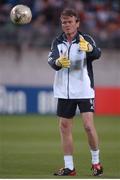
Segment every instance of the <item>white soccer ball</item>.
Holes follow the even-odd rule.
[[[22,4],[18,5],[17,5],[13,7],[10,13],[10,19],[11,19],[13,23],[18,24],[26,24],[30,23],[30,22],[32,18],[32,14],[31,10],[28,6],[24,5],[20,5]]]

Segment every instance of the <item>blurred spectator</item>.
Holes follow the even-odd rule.
[[[78,11],[80,18],[81,26],[80,30],[90,34],[95,38],[100,47],[107,48],[120,48],[120,42],[119,44],[120,36],[120,0],[113,0],[115,1],[107,0],[74,0],[76,1],[70,0],[33,0],[35,1],[27,0],[1,0],[0,3],[0,43],[9,43],[13,44],[18,43],[22,45],[24,44],[34,46],[49,46],[51,41],[56,34],[56,32],[59,32],[59,15],[61,11],[64,7],[74,7]],[[10,20],[9,15],[11,8],[17,4],[24,4],[30,7],[32,11],[33,15],[32,22],[28,25],[21,26],[13,25]]]

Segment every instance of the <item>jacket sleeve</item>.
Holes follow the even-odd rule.
[[[100,58],[101,54],[101,49],[97,47],[95,42],[92,37],[88,35],[84,35],[85,40],[89,42],[92,46],[93,47],[93,51],[92,52],[88,52],[87,55],[87,59],[90,60],[88,59],[92,60],[95,60]]]
[[[59,53],[56,40],[55,39],[52,43],[51,47],[51,51],[49,52],[48,59],[48,63],[53,69],[57,71],[61,69],[61,67],[60,67],[55,64],[57,58],[58,60],[59,56]]]

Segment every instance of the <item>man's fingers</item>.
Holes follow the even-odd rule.
[[[61,58],[57,59],[56,63],[57,65],[62,67],[65,68],[69,68],[70,66],[70,60],[69,60],[65,57],[59,57]]]

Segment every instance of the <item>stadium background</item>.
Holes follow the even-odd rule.
[[[95,117],[97,128],[102,140],[101,147],[103,150],[102,154],[106,170],[105,178],[120,178],[120,156],[119,152],[120,122],[120,52],[120,0],[109,0],[57,0],[1,0],[0,3],[0,178],[53,178],[52,171],[59,165],[58,160],[62,164],[61,154],[59,154],[59,138],[55,115],[56,107],[56,100],[53,98],[52,87],[54,75],[54,71],[47,65],[47,58],[51,43],[54,37],[60,32],[59,15],[63,7],[69,6],[71,7],[75,7],[79,12],[81,24],[81,31],[88,33],[94,38],[98,46],[100,46],[102,50],[102,55],[100,60],[94,62],[95,87],[96,93],[96,117]],[[85,166],[89,166],[89,162],[83,158],[89,156],[86,143],[81,122],[76,120],[75,130],[74,135],[76,139],[76,162],[78,160],[77,155],[81,157],[80,162],[85,165],[81,168],[81,172],[78,178],[92,178],[85,172]],[[12,24],[9,17],[9,13],[12,7],[17,4],[23,4],[27,5],[31,8],[33,15],[32,22],[28,25],[21,26]],[[79,151],[79,140],[82,145],[81,153]],[[76,167],[80,166],[78,161]],[[108,149],[112,150],[108,153]],[[109,165],[113,163],[113,167]]]

